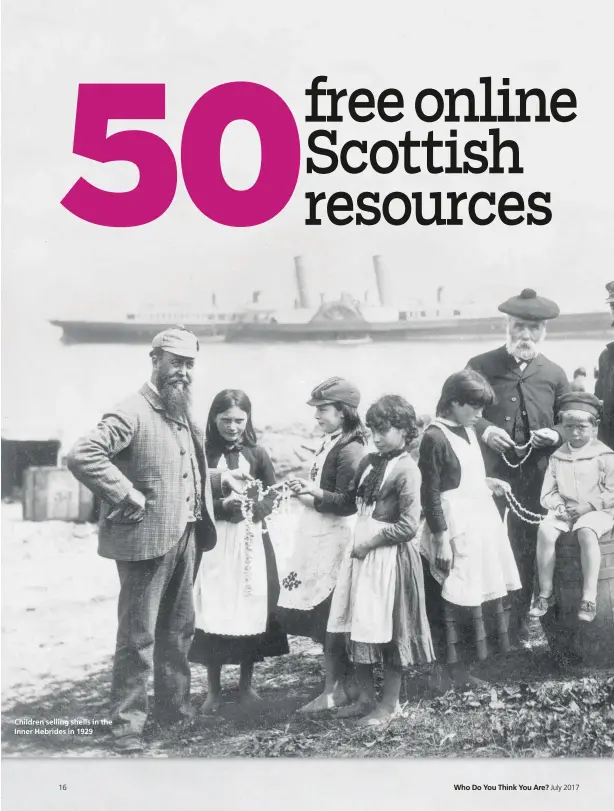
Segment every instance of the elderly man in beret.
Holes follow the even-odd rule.
[[[600,355],[598,365],[598,374],[595,386],[595,394],[602,402],[603,415],[599,427],[599,439],[614,450],[614,342],[610,342]],[[608,296],[606,301],[609,305],[612,316],[614,317],[614,280],[606,285]]]
[[[193,581],[196,557],[216,544],[211,490],[220,493],[224,487],[239,491],[241,487],[231,474],[207,470],[202,433],[193,425],[190,415],[192,370],[200,346],[194,334],[179,326],[159,333],[151,343],[151,378],[139,390],[104,415],[95,429],[75,443],[66,461],[72,473],[102,500],[98,554],[116,561],[120,584],[117,640],[112,679],[112,717],[116,748],[122,753],[142,750],[142,734],[148,713],[148,677],[154,669],[154,716],[161,726],[191,719],[189,652],[194,630]]]
[[[505,345],[470,359],[468,366],[484,375],[495,391],[496,402],[484,410],[483,418],[475,427],[483,443],[487,475],[505,480],[511,485],[513,497],[520,506],[534,514],[543,514],[540,502],[541,489],[550,454],[561,442],[560,430],[554,425],[561,397],[569,391],[568,379],[563,369],[545,357],[541,352],[546,332],[546,321],[559,316],[559,308],[553,301],[539,296],[532,289],[527,289],[506,301],[497,308],[506,315],[507,336]],[[508,532],[522,582],[522,590],[516,598],[510,622],[510,633],[523,646],[529,646],[528,616],[534,585],[537,524],[530,524],[518,516],[518,509],[508,509]]]

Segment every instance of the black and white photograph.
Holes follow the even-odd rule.
[[[602,767],[614,756],[614,307],[611,46],[606,3],[344,3],[307,4],[148,0],[2,0],[2,771],[35,787],[38,774],[60,774],[39,797],[50,809],[84,807],[75,760],[110,791],[114,772],[138,782],[155,759],[160,805],[180,765],[218,770],[214,808],[257,808],[256,780],[277,793],[267,806],[277,810],[298,790],[297,809],[317,803],[317,773],[289,769],[323,769],[323,810],[396,802],[389,776],[424,808],[442,805],[558,808],[605,807],[614,797]],[[15,789],[7,809],[26,808],[26,798]]]

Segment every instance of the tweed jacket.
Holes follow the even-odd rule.
[[[476,433],[481,437],[488,425],[495,425],[506,430],[518,442],[529,438],[526,434],[522,436],[514,433],[518,426],[527,425],[529,430],[544,428],[554,428],[560,397],[571,389],[564,370],[541,354],[531,360],[522,371],[515,360],[503,346],[473,358],[467,363],[469,367],[481,373],[490,383],[496,393],[496,402],[484,409],[483,418],[476,425]],[[505,468],[499,455],[486,446],[482,445],[487,475],[497,475],[507,479],[509,471]],[[548,447],[533,452],[531,462],[544,471],[553,448]]]
[[[186,424],[172,418],[167,414],[157,393],[146,384],[142,388],[104,415],[96,428],[77,442],[68,455],[67,464],[73,475],[103,501],[100,517],[98,553],[103,557],[126,561],[148,560],[164,555],[179,541],[185,529],[194,497],[189,488],[193,485],[190,436],[190,430]],[[203,433],[192,428],[195,455],[199,462],[202,493],[202,520],[196,522],[196,543],[203,550],[213,548],[216,539],[213,515],[212,486],[217,495],[221,492],[220,473],[208,471],[204,450]],[[133,486],[147,497],[143,521],[128,522],[119,515],[109,520],[109,511],[124,500]]]

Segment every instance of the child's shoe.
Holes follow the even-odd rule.
[[[547,612],[555,603],[555,598],[553,594],[548,597],[546,597],[539,595],[541,596],[536,597],[529,612],[529,616],[538,618],[544,616]]]
[[[585,622],[591,622],[595,619],[596,615],[596,605],[594,602],[583,600],[580,605],[580,609],[578,613],[578,619]]]

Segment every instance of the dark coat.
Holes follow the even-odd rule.
[[[338,514],[337,510],[342,506],[345,492],[353,482],[359,463],[366,453],[366,449],[364,445],[356,436],[349,440],[345,439],[340,439],[327,455],[322,468],[320,483],[320,487],[323,491],[323,498],[314,500],[314,509],[321,513],[331,513]]]
[[[595,394],[603,403],[603,416],[599,428],[599,439],[614,450],[614,342],[608,344],[599,357],[598,370],[598,375],[595,386]]]
[[[561,396],[570,390],[568,379],[562,368],[541,354],[529,362],[522,371],[504,346],[472,358],[467,365],[482,374],[490,383],[496,393],[496,402],[484,409],[483,418],[475,427],[479,437],[490,424],[504,429],[521,445],[529,439],[527,431],[545,428],[554,428]],[[483,445],[487,474],[507,478],[508,471],[498,454]],[[532,462],[544,471],[553,447],[533,452]]]

